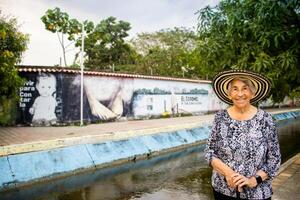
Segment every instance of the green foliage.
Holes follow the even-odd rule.
[[[203,68],[199,71],[203,74],[207,74],[211,77],[218,72],[227,69],[246,69],[262,73],[269,77],[272,81],[273,85],[271,91],[274,102],[281,102],[285,96],[293,94],[300,84],[300,71],[299,64],[300,46],[299,42],[300,34],[300,2],[296,0],[282,1],[276,1],[262,0],[258,1],[250,0],[222,0],[219,5],[213,8],[209,7],[202,9],[198,12],[199,16],[198,33],[200,39],[197,48],[200,64]]]
[[[86,36],[85,43],[85,47],[86,57],[85,66],[90,69],[99,69],[103,70],[113,66],[111,65],[126,65],[134,63],[135,52],[130,45],[125,42],[125,38],[128,36],[128,32],[131,28],[129,23],[124,21],[116,21],[116,17],[109,17],[101,21],[96,25],[94,30]],[[76,46],[80,46],[82,41],[78,41]]]
[[[93,69],[104,70],[115,65],[121,66],[119,69],[123,68],[134,63],[136,54],[129,44],[126,43],[124,39],[128,36],[128,32],[131,28],[129,23],[124,21],[116,21],[116,17],[108,17],[95,26],[93,22],[86,20],[83,22],[85,34],[86,34],[84,42],[85,60],[84,66],[88,69]],[[76,19],[68,17],[70,16],[65,12],[63,12],[58,8],[46,10],[45,16],[40,17],[45,26],[46,30],[53,32],[58,34],[58,38],[62,48],[65,66],[67,66],[66,59],[67,48],[70,47],[74,43],[76,47],[81,47],[82,39],[82,24]],[[79,51],[75,57],[74,62],[72,66],[77,66],[76,62],[79,56]],[[68,36],[69,44],[65,44],[64,37]]]
[[[16,104],[16,100],[13,98],[8,99],[4,97],[0,97],[0,103],[1,101],[0,110],[0,123],[3,127],[4,126],[14,125],[16,117],[17,109]]]
[[[1,79],[0,85],[0,89],[1,97],[6,98],[13,98],[17,96],[18,89],[22,84],[22,79],[18,75],[17,69],[15,67],[16,63],[20,62],[21,60],[22,53],[26,50],[26,46],[28,41],[28,36],[23,34],[17,30],[17,23],[15,19],[8,19],[0,16],[0,81]]]
[[[69,47],[76,41],[80,40],[82,31],[82,23],[81,23],[76,19],[68,17],[70,16],[65,12],[63,12],[58,8],[57,7],[53,9],[48,9],[45,14],[41,18],[41,19],[45,26],[45,29],[53,33],[57,33],[59,41],[63,51],[63,55],[64,61],[65,66],[68,66],[66,60],[66,55],[68,48]],[[87,33],[91,32],[94,28],[93,22],[87,21],[87,20],[83,22],[84,29]],[[69,40],[69,44],[65,44],[65,37],[66,35],[68,40]]]
[[[196,37],[194,32],[188,29],[184,28],[176,28],[171,29],[166,29],[162,30],[152,33],[141,33],[134,39],[131,42],[134,46],[136,50],[140,55],[137,59],[137,61],[139,68],[139,72],[143,73],[148,72],[149,74],[158,75],[180,77],[182,77],[184,72],[186,77],[195,77],[195,68],[196,68],[194,60],[192,59],[194,55],[193,51],[196,46]]]
[[[23,81],[18,75],[17,68],[16,70],[15,64],[21,61],[22,53],[26,50],[26,46],[28,41],[28,36],[23,34],[17,30],[17,21],[14,19],[10,19],[0,16],[0,81],[0,125],[11,125],[15,117],[15,107],[16,99],[18,98],[17,93],[20,86],[22,86]]]

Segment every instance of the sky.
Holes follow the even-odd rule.
[[[71,18],[75,18],[81,21],[86,20],[92,21],[96,24],[110,16],[114,16],[119,20],[127,21],[131,24],[131,28],[128,39],[135,37],[137,33],[146,32],[154,32],[166,28],[181,27],[196,28],[197,24],[197,16],[195,13],[200,9],[209,5],[214,7],[220,0],[105,0],[16,0],[0,0],[0,4],[1,16],[5,16],[17,18],[20,31],[29,35],[30,40],[26,51],[23,56],[21,64],[26,65],[52,66],[59,64],[62,57],[62,50],[58,40],[57,35],[46,30],[40,18],[44,15],[47,9],[52,9],[58,6],[64,12],[68,13]],[[74,55],[79,50],[71,48],[66,56],[68,65],[73,63]]]

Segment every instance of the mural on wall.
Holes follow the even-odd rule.
[[[206,82],[187,82],[172,80],[162,80],[127,77],[84,75],[84,82],[83,105],[83,118],[85,122],[89,122],[110,121],[122,118],[126,119],[131,118],[142,118],[152,116],[158,116],[166,113],[173,114],[183,113],[194,114],[198,114],[221,109],[224,109],[227,105],[218,100],[214,94],[210,84]],[[19,113],[17,123],[22,124],[41,125],[67,124],[80,122],[80,75],[77,73],[40,73],[26,72],[19,74],[28,81],[20,89],[20,94],[21,100],[18,109]]]
[[[20,101],[18,108],[18,113],[17,123],[21,124],[40,125],[53,125],[57,123],[64,124],[72,123],[80,121],[80,75],[76,74],[56,73],[21,73],[20,75],[27,80],[24,85],[19,91]],[[107,121],[129,117],[131,114],[131,102],[133,91],[132,79],[114,77],[92,76],[84,76],[83,117],[86,122]]]
[[[60,97],[57,97],[57,79],[55,75],[50,73],[38,73],[40,74],[32,73],[28,73],[26,76],[26,81],[23,87],[20,88],[19,93],[20,97],[19,108],[19,117],[16,122],[21,122],[26,124],[41,125],[54,125],[57,121],[57,115],[61,115],[61,110],[57,107],[61,102]]]
[[[136,87],[134,91],[133,100],[133,115],[136,117],[141,117],[149,115],[160,115],[164,113],[175,114],[181,113],[196,114],[205,113],[203,112],[217,110],[227,106],[216,98],[209,83],[199,83],[176,81],[155,80],[139,79],[134,79],[134,86],[141,86],[142,88]]]
[[[133,91],[133,79],[120,78],[112,77],[90,77],[92,76],[84,78],[84,86],[86,95],[88,100],[92,115],[99,118],[101,120],[112,120],[121,118],[123,116],[130,116],[130,108]]]
[[[55,114],[55,109],[57,105],[57,102],[55,98],[56,96],[56,79],[54,75],[53,74],[49,74],[41,73],[37,78],[36,85],[35,87],[38,92],[40,96],[36,97],[33,104],[29,109],[29,113],[33,115],[32,120],[33,123],[42,124],[46,122],[52,123],[56,123],[57,118]]]

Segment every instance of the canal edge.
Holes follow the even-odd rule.
[[[289,178],[291,178],[300,168],[300,153],[297,154],[282,164],[279,169],[278,174],[275,178],[272,183],[272,186],[275,191],[281,186],[287,182]]]

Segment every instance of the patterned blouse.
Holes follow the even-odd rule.
[[[280,153],[276,127],[270,114],[258,108],[256,115],[250,119],[241,121],[232,119],[226,110],[219,111],[215,116],[212,126],[212,131],[205,150],[206,154],[205,157],[209,164],[210,164],[213,157],[219,158],[221,160],[235,171],[246,177],[255,176],[258,170],[262,170],[268,174],[268,179],[264,181],[255,188],[244,187],[243,192],[240,193],[240,197],[246,199],[265,199],[271,197],[272,193],[271,181],[276,174],[280,166],[281,157]],[[228,187],[225,177],[213,169],[212,180],[212,185],[215,191],[231,197],[236,197],[236,189]]]

